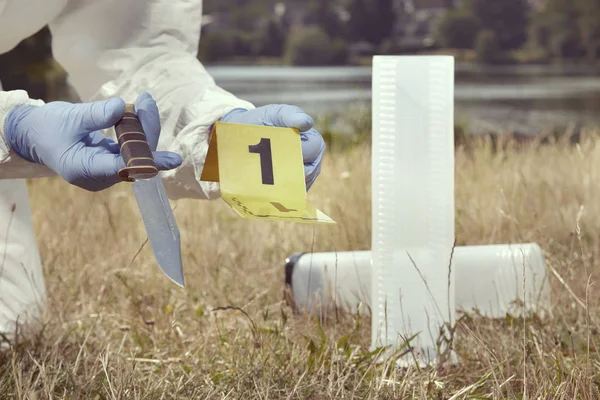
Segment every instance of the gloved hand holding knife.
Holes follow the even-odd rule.
[[[4,127],[6,141],[16,153],[27,160],[48,166],[69,183],[91,191],[98,191],[109,187],[122,180],[133,181],[132,187],[147,231],[149,241],[159,266],[167,276],[180,286],[184,285],[179,236],[179,232],[158,171],[175,168],[182,163],[182,157],[173,152],[156,152],[160,131],[160,120],[157,105],[149,94],[143,93],[137,97],[135,105],[127,106],[122,99],[114,98],[103,101],[80,104],[53,102],[40,106],[29,105],[16,107],[8,113]],[[118,142],[104,136],[99,130],[108,128],[115,126]]]
[[[118,173],[125,165],[118,143],[102,134],[100,130],[112,127],[122,118],[125,112],[125,102],[117,97],[108,100],[78,104],[63,102],[50,102],[41,106],[25,105],[16,107],[9,112],[4,125],[6,141],[17,154],[27,160],[47,166],[68,182],[89,191],[100,191],[120,182]],[[158,170],[168,170],[178,167],[182,162],[181,156],[177,153],[165,151],[156,151],[160,132],[159,109],[150,94],[142,93],[135,102],[136,110],[146,134]]]

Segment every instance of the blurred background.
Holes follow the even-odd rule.
[[[362,122],[351,121],[354,130],[364,130],[370,126],[371,59],[374,54],[447,54],[456,56],[456,116],[470,132],[515,132],[530,134],[551,130],[563,130],[573,124],[598,125],[600,114],[596,112],[600,93],[600,79],[597,74],[600,60],[600,0],[247,0],[204,0],[204,12],[198,56],[220,86],[257,105],[282,102],[299,105],[318,119],[333,125],[346,122],[348,116],[362,115]],[[44,29],[7,54],[0,56],[0,77],[6,90],[21,88],[28,90],[31,96],[49,101],[58,99],[76,101],[77,97],[68,84],[68,76],[52,59],[49,31]],[[365,113],[349,112],[349,107],[357,107]]]

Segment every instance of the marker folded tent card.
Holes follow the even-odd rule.
[[[213,129],[204,168],[201,177],[202,181],[220,182],[221,198],[243,218],[308,223],[335,224],[333,220],[307,201],[300,132],[296,129],[231,123],[217,122]]]

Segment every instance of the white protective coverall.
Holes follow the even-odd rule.
[[[179,168],[161,173],[170,199],[185,198],[212,199],[220,196],[218,183],[199,182],[208,145],[208,136],[211,125],[229,111],[238,107],[253,109],[253,105],[240,99],[218,87],[197,58],[202,12],[202,0],[0,0],[0,53],[8,52],[21,41],[48,25],[52,35],[52,48],[54,57],[70,75],[73,85],[83,102],[119,97],[132,104],[142,91],[151,94],[159,108],[162,128],[158,149],[180,153],[184,162]],[[25,161],[11,151],[4,140],[4,124],[7,113],[15,106],[23,104],[43,104],[42,100],[30,99],[24,90],[0,91],[0,333],[11,339],[17,322],[35,322],[44,305],[45,289],[42,268],[33,232],[25,179],[56,175],[46,167]],[[114,137],[114,129],[106,132]]]

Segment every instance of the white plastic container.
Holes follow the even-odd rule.
[[[285,284],[291,292],[292,306],[300,312],[322,315],[332,311],[336,307],[349,312],[359,311],[362,315],[371,308],[372,274],[371,251],[347,251],[338,252],[296,253],[287,258],[285,264]]]
[[[551,300],[547,269],[541,248],[535,243],[467,246],[456,246],[453,257],[453,266],[455,270],[456,286],[455,306],[457,311],[469,313],[476,312],[483,316],[491,318],[503,318],[508,314],[516,316],[531,312],[543,315],[551,313]],[[286,261],[286,283],[291,290],[293,305],[298,311],[321,315],[330,312],[337,307],[348,312],[359,312],[363,315],[369,311],[371,304],[371,284],[372,278],[371,251],[348,251],[342,252],[300,253],[290,256]]]
[[[433,362],[436,358],[436,342],[446,326],[454,324],[454,271],[448,269],[454,238],[454,61],[452,56],[377,56],[373,58],[372,141],[372,251],[373,273],[371,298],[372,310],[372,347],[390,346],[391,352],[404,344],[406,338],[419,334],[411,343],[414,353],[406,356],[406,360],[412,362],[414,354],[419,362]]]

